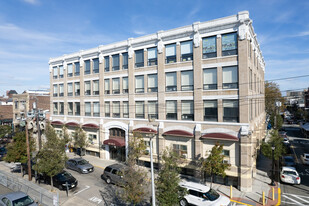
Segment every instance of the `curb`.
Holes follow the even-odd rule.
[[[276,205],[277,206],[279,206],[281,203],[281,189],[282,188],[278,187],[278,201]]]
[[[101,166],[96,165],[92,165],[98,168],[100,168],[104,170],[106,168]]]

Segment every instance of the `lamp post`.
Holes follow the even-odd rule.
[[[275,177],[274,170],[274,155],[275,147],[273,143],[271,148],[272,150],[272,180],[271,185],[274,186],[275,186],[274,177]]]
[[[154,203],[156,203],[155,194],[155,190],[154,175],[153,159],[153,155],[152,150],[153,148],[152,143],[152,139],[154,136],[154,134],[150,134],[149,136],[150,140],[150,156],[151,172],[151,180],[152,196],[152,206],[153,206],[157,205]]]

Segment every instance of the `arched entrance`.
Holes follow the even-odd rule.
[[[110,129],[109,130],[109,139],[104,141],[104,144],[109,146],[110,159],[111,159],[124,162],[126,158],[125,157],[125,131],[119,128],[112,128]]]

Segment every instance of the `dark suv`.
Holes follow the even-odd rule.
[[[75,188],[78,184],[78,181],[68,172],[64,170],[62,171],[56,175],[52,177],[53,181],[53,186],[57,187],[60,190],[66,190],[66,186],[68,186],[68,190],[69,189]],[[44,175],[39,179],[44,181],[44,183],[51,184],[51,180],[49,176]]]
[[[123,175],[126,169],[124,165],[118,164],[112,164],[114,165],[107,166],[103,172],[102,176],[101,174],[101,179],[105,180],[107,184],[113,183],[118,185],[123,186],[126,184],[125,180],[123,179]]]

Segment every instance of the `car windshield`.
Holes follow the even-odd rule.
[[[13,206],[26,206],[32,204],[34,201],[28,196],[24,196],[26,197],[23,197],[19,199],[15,200],[11,203],[13,203]]]
[[[206,197],[211,201],[213,201],[217,200],[220,196],[215,190],[211,189],[206,193],[205,192]]]
[[[288,162],[293,162],[295,161],[291,158],[285,158],[285,161]]]
[[[84,165],[89,163],[85,160],[82,160],[78,161],[79,166],[80,165]]]
[[[292,175],[297,176],[296,172],[294,171],[283,171],[283,174],[286,175]]]
[[[64,172],[57,175],[57,178],[58,176],[60,180],[63,181],[64,181],[72,177],[72,175],[71,174],[67,172]]]

